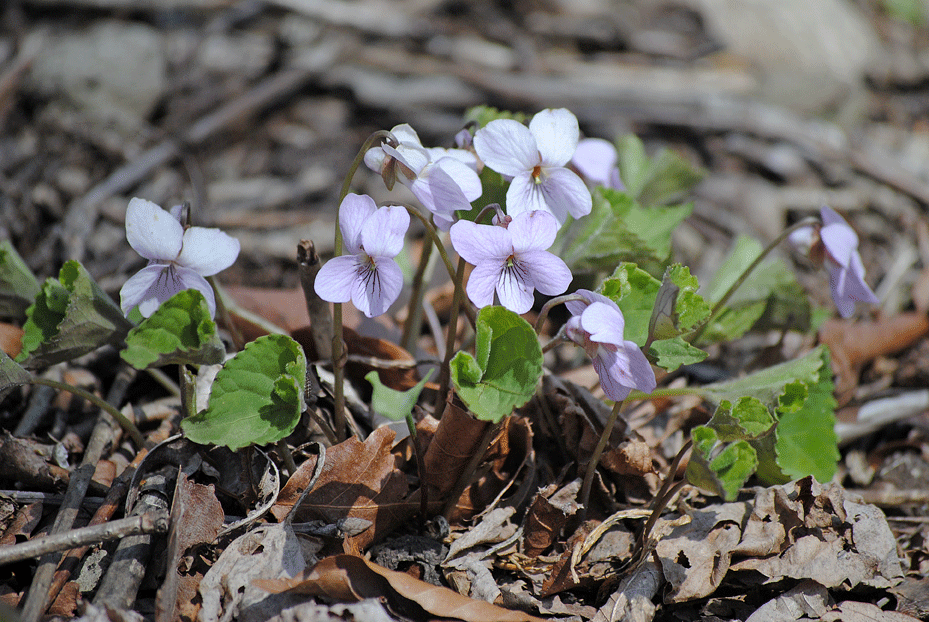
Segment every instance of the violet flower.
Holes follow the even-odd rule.
[[[657,385],[653,369],[639,347],[633,342],[624,339],[624,317],[615,302],[600,294],[582,289],[574,292],[584,297],[586,301],[569,301],[565,305],[573,315],[567,322],[566,333],[571,340],[582,346],[592,360],[593,366],[599,377],[602,389],[608,398],[617,402],[624,400],[633,388],[650,394]]]
[[[559,224],[564,223],[569,213],[575,219],[591,212],[592,199],[589,191],[578,175],[566,167],[574,154],[579,141],[579,129],[576,117],[566,109],[542,110],[534,116],[528,127],[514,120],[504,119],[492,121],[475,133],[473,143],[476,153],[486,166],[512,180],[506,194],[506,212],[512,216],[539,210],[547,211],[555,216]]]
[[[476,268],[471,272],[466,289],[468,296],[475,305],[482,307],[492,304],[495,290],[503,306],[520,315],[532,309],[534,289],[548,295],[559,295],[566,290],[572,279],[571,273],[564,261],[547,250],[554,242],[558,227],[556,219],[548,212],[538,210],[521,213],[497,225],[484,225],[462,220],[452,225],[450,232],[452,243],[457,253]]]
[[[579,141],[571,162],[585,178],[601,186],[618,190],[625,190],[617,164],[618,154],[616,147],[609,141],[598,138],[587,138]]]
[[[204,277],[211,276],[231,266],[235,261],[240,250],[240,242],[216,228],[189,227],[185,229],[179,220],[180,209],[175,209],[170,213],[152,202],[134,197],[129,204],[126,215],[126,235],[130,246],[143,257],[149,260],[148,265],[126,281],[120,292],[122,310],[126,315],[137,305],[143,318],[151,316],[160,305],[178,292],[188,289],[195,289],[201,292],[206,300],[211,317],[215,316],[216,305],[213,289]]]
[[[398,297],[403,285],[403,275],[394,258],[403,250],[404,236],[409,226],[410,217],[405,208],[398,206],[377,207],[373,199],[366,195],[348,194],[340,205],[339,224],[347,254],[332,258],[318,272],[314,287],[317,294],[324,300],[337,303],[351,302],[369,318],[383,314]]]
[[[472,202],[482,195],[481,183],[476,171],[477,167],[476,157],[468,151],[461,149],[424,148],[416,132],[407,123],[393,127],[391,132],[399,143],[395,148],[385,143],[366,152],[364,161],[369,168],[382,175],[389,190],[396,178],[407,185],[423,207],[433,214],[436,226],[446,232],[454,220],[455,212],[459,210],[470,211]]]

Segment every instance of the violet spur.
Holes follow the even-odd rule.
[[[143,317],[150,317],[161,304],[180,291],[195,288],[206,298],[211,318],[215,316],[216,306],[213,289],[204,277],[211,276],[233,265],[240,251],[240,241],[215,228],[184,227],[179,220],[180,206],[172,209],[170,213],[149,200],[134,197],[129,204],[126,215],[126,233],[129,244],[136,252],[149,261],[148,265],[126,281],[120,291],[121,309],[126,315],[136,306]]]
[[[347,194],[339,207],[339,224],[347,254],[332,258],[318,272],[314,286],[315,291],[323,300],[336,303],[351,302],[369,318],[383,314],[398,297],[403,285],[402,271],[394,259],[403,250],[404,238],[411,218],[403,206],[386,206],[378,208],[372,198],[366,195]]]
[[[557,220],[548,212],[538,210],[519,214],[496,225],[485,225],[463,220],[452,225],[450,234],[453,246],[459,255],[474,266],[467,283],[466,292],[473,303],[479,308],[493,304],[494,292],[498,295],[501,305],[516,313],[523,314],[530,310],[534,301],[533,292],[537,289],[544,294],[552,296],[562,294],[571,283],[572,274],[562,259],[547,251],[554,242],[558,228]]]
[[[565,303],[572,315],[565,327],[566,336],[582,347],[592,360],[592,364],[600,379],[601,387],[608,398],[619,403],[634,389],[650,394],[657,386],[654,371],[642,351],[634,342],[624,339],[624,317],[615,302],[600,294],[582,289],[575,292],[583,297],[585,301],[573,300]]]

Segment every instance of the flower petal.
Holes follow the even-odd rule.
[[[570,161],[575,152],[579,139],[579,130],[577,118],[567,108],[543,110],[537,113],[529,123],[529,129],[534,138],[543,166],[550,167],[563,167]]]
[[[848,268],[850,264],[853,253],[857,252],[858,243],[858,239],[853,229],[847,224],[843,222],[830,224],[823,226],[820,231],[820,238],[830,257],[837,263]]]
[[[364,224],[361,234],[361,242],[365,252],[372,257],[395,257],[402,251],[404,244],[404,238],[410,223],[410,215],[403,206],[385,206],[377,209],[371,217]]]
[[[597,301],[590,304],[583,312],[580,317],[581,326],[590,336],[591,341],[614,345],[618,347],[624,345],[624,317],[614,302],[609,304]]]
[[[357,279],[358,259],[355,255],[343,255],[331,259],[323,265],[317,274],[314,286],[315,291],[323,300],[336,303],[344,303],[351,300],[354,283]]]
[[[351,292],[351,299],[355,306],[369,318],[384,314],[398,297],[403,285],[402,272],[395,260],[380,256],[373,268],[364,267],[353,284]]]
[[[444,157],[434,162],[435,166],[450,177],[454,183],[458,186],[469,203],[479,198],[482,194],[482,187],[480,179],[477,173],[467,164],[453,157]]]
[[[404,123],[395,126],[389,131],[400,144],[407,144],[422,147],[422,143],[416,131],[408,124]]]
[[[339,222],[346,251],[354,256],[361,252],[361,233],[365,223],[375,212],[377,207],[373,199],[367,195],[361,195],[350,193],[345,196],[339,208]]]
[[[178,264],[202,276],[211,276],[229,267],[235,262],[240,251],[240,241],[216,228],[191,227],[184,232],[182,250],[177,259]]]
[[[514,216],[508,226],[508,230],[512,237],[513,248],[519,253],[533,250],[544,251],[551,247],[555,240],[558,229],[558,221],[551,213],[542,210],[524,212]]]
[[[196,272],[190,269],[182,267],[177,267],[175,272],[177,291],[181,291],[189,289],[194,289],[200,292],[206,300],[211,318],[215,316],[216,308],[215,295],[212,287],[206,279]]]
[[[469,221],[461,220],[452,225],[450,229],[450,236],[455,251],[468,262],[476,266],[489,261],[500,263],[513,253],[512,239],[508,229],[491,225],[482,225]]]
[[[611,175],[615,167],[618,156],[616,148],[613,144],[606,140],[598,138],[586,138],[579,142],[571,161],[574,166],[589,180],[603,186],[612,187],[611,180]]]
[[[559,295],[565,292],[573,279],[571,271],[562,259],[547,251],[528,251],[517,255],[517,262],[527,276],[528,285],[537,289],[542,293],[551,296]]]
[[[424,167],[430,163],[431,159],[427,151],[422,146],[401,143],[396,149],[384,143],[382,148],[386,154],[393,157],[406,167],[410,169],[415,176],[419,175]]]
[[[504,261],[496,262],[488,261],[475,266],[469,276],[466,289],[469,299],[479,308],[493,304],[493,297],[505,265]]]
[[[155,295],[148,292],[156,283],[168,266],[164,264],[151,264],[138,272],[126,281],[120,291],[121,308],[124,314],[128,315],[132,308],[139,306],[146,298],[150,298]]]
[[[131,247],[144,258],[151,260],[171,261],[176,259],[182,248],[183,228],[178,220],[153,202],[138,198],[134,198],[130,200],[126,215],[126,236]]]
[[[504,175],[515,176],[522,172],[528,172],[541,162],[537,145],[529,128],[514,120],[508,119],[493,120],[475,133],[474,146],[477,154],[484,164],[493,170]]]
[[[627,384],[627,378],[621,367],[617,365],[618,360],[615,352],[600,348],[600,353],[592,359],[593,366],[598,375],[602,389],[607,397],[616,402],[620,402],[626,398],[633,388]]]
[[[540,186],[542,195],[551,212],[557,217],[561,214],[568,213],[575,218],[579,218],[590,213],[592,208],[592,199],[591,194],[587,187],[577,174],[566,168],[546,168],[546,173]],[[566,218],[559,218],[559,222],[563,223]]]
[[[534,301],[533,293],[534,289],[531,278],[518,262],[513,265],[504,267],[496,288],[500,303],[508,309],[518,314],[526,313],[531,309]]]
[[[563,211],[560,215],[553,212],[542,193],[540,185],[535,183],[534,179],[528,172],[516,176],[512,179],[506,195],[506,211],[508,215],[514,217],[522,213],[542,210],[553,214],[560,224],[568,217]]]

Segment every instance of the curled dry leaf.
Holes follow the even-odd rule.
[[[358,556],[343,554],[324,558],[312,568],[291,579],[272,580],[262,579],[253,581],[253,585],[274,593],[289,591],[325,597],[338,601],[357,601],[366,598],[377,598],[385,596],[401,610],[407,610],[411,601],[433,616],[472,622],[541,622],[541,619],[520,611],[508,610],[486,602],[465,597],[447,588],[434,586],[403,573],[389,570]]]

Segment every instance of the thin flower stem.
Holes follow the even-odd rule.
[[[415,343],[420,332],[422,320],[422,307],[425,290],[424,283],[432,256],[433,244],[428,243],[423,246],[421,251],[419,265],[413,279],[412,290],[400,345],[405,350],[412,353],[415,347]]]
[[[425,483],[425,469],[424,458],[419,448],[417,432],[415,422],[411,413],[406,415],[406,422],[410,433],[410,437],[417,466],[418,476],[420,483],[421,496],[420,511],[420,520],[423,524],[428,518],[428,494],[427,487]]]
[[[446,250],[440,239],[437,231],[431,222],[417,209],[407,204],[403,204],[410,215],[420,220],[423,224],[433,244],[439,252],[441,257],[450,277],[454,280],[456,277],[456,273]]]
[[[693,343],[699,339],[712,322],[723,309],[725,305],[748,277],[776,247],[792,233],[797,230],[821,222],[817,217],[809,217],[798,222],[782,231],[758,256],[743,272],[715,304],[712,309],[709,318],[691,336],[688,340]]]
[[[449,321],[446,343],[446,354],[440,369],[439,389],[437,406],[445,402],[450,380],[450,361],[455,352],[455,342],[457,334],[457,321],[462,302],[464,289],[462,285],[466,263],[463,258],[459,258],[458,269],[453,281],[455,286]]]
[[[596,447],[587,466],[581,490],[581,496],[579,501],[581,505],[580,516],[581,521],[585,520],[587,512],[590,494],[597,467],[601,456],[611,435],[614,425],[623,406],[628,399],[615,403]]]
[[[340,442],[348,437],[348,428],[345,413],[344,378],[344,369],[345,359],[343,355],[343,326],[342,303],[333,303],[333,314],[332,364],[334,379],[334,416],[335,432]],[[395,140],[387,130],[380,130],[371,134],[362,146],[352,163],[347,173],[340,191],[336,211],[336,221],[334,241],[334,256],[342,256],[343,242],[339,221],[339,211],[341,203],[349,192],[353,177],[362,162],[366,153],[379,140],[388,139]]]
[[[586,302],[586,299],[582,296],[578,294],[568,294],[553,298],[546,302],[541,309],[535,325],[535,330],[537,334],[540,334],[544,323],[550,311],[554,306],[568,302],[577,300]]]
[[[56,389],[66,391],[85,399],[112,416],[140,449],[145,447],[145,442],[144,438],[136,425],[113,406],[98,396],[78,387],[46,378],[34,377],[27,382],[31,384],[48,386]]]
[[[205,278],[213,290],[218,314],[222,319],[226,327],[237,350],[241,351],[245,345],[244,338],[235,323],[228,307],[227,306],[214,276],[210,276]]]

